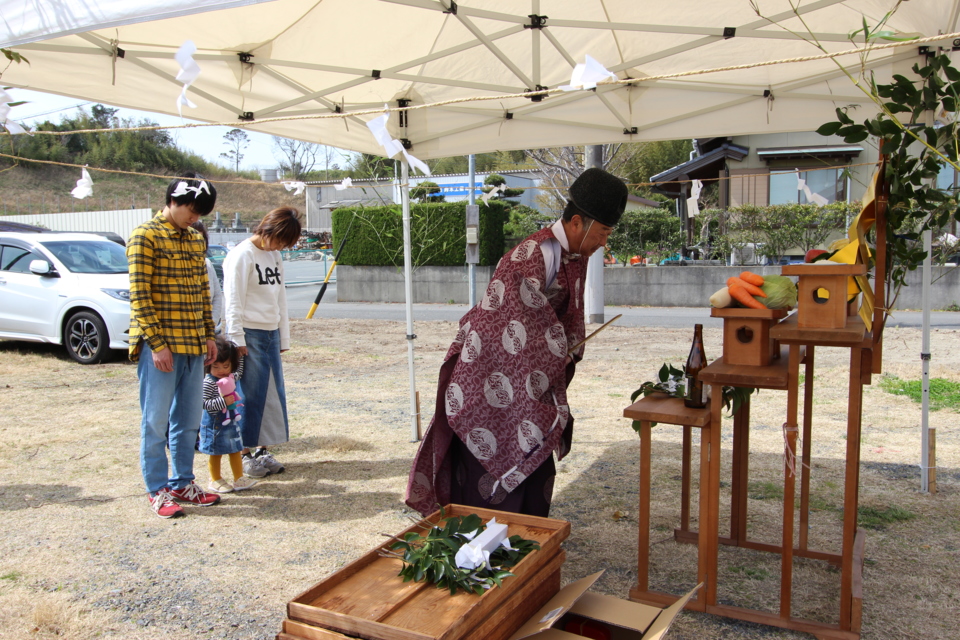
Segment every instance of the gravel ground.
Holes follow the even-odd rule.
[[[411,442],[405,328],[401,321],[294,321],[294,348],[284,356],[291,417],[292,442],[275,449],[288,471],[207,509],[189,508],[187,518],[161,521],[148,509],[138,465],[139,417],[135,368],[122,360],[86,368],[71,363],[56,347],[0,342],[0,432],[5,443],[0,461],[0,638],[215,638],[253,640],[272,638],[279,630],[287,601],[408,525],[410,512],[401,502],[406,476],[417,445]],[[960,452],[953,411],[933,412],[930,424],[938,427],[939,495],[918,494],[919,409],[907,399],[886,394],[875,385],[866,390],[860,503],[878,508],[901,507],[917,517],[868,532],[863,638],[953,638],[960,599],[956,579],[960,566]],[[570,403],[577,421],[573,452],[559,464],[553,515],[572,522],[564,582],[606,568],[596,590],[624,598],[636,581],[637,438],[621,415],[631,393],[665,362],[684,362],[692,330],[611,327],[591,344],[570,391]],[[814,471],[816,501],[810,540],[834,547],[840,519],[847,363],[841,350],[818,350]],[[663,426],[654,431],[653,587],[675,592],[694,586],[695,547],[673,543],[671,532],[678,522],[679,429]],[[775,540],[780,528],[775,486],[781,482],[784,394],[762,391],[753,404],[751,438],[750,537]],[[723,549],[721,595],[725,601],[767,609],[775,608],[778,570],[768,555],[739,549]],[[426,322],[417,324],[416,372],[426,426],[433,406],[438,366],[456,329],[453,322]],[[836,613],[837,573],[817,563],[797,562],[794,608],[805,615],[827,620]],[[684,612],[671,631],[670,638],[810,638],[804,634]],[[889,328],[885,345],[885,371],[905,378],[918,378],[919,331]],[[933,353],[957,353],[960,331],[935,332]],[[720,329],[704,332],[708,356],[720,356]],[[958,380],[959,376],[938,357],[932,375]],[[729,478],[729,424],[724,428],[724,478]],[[207,483],[205,456],[197,456],[197,481]]]

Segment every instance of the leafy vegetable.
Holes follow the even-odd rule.
[[[797,305],[797,287],[790,278],[783,276],[769,275],[764,277],[764,283],[761,288],[767,297],[762,301],[768,309],[791,309]]]

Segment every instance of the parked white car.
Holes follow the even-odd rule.
[[[80,233],[12,233],[0,233],[0,338],[62,344],[73,359],[82,364],[96,364],[108,357],[111,349],[128,349],[130,315],[128,263],[123,246],[97,235]]]

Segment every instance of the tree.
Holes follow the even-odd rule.
[[[506,185],[506,179],[502,176],[495,173],[491,173],[485,178],[483,192],[486,193],[497,187],[502,185]],[[514,189],[506,188],[496,195],[493,199],[502,199],[519,197],[523,195],[523,189]]]
[[[622,173],[627,179],[629,183],[638,184],[649,182],[651,177],[689,160],[692,143],[688,138],[680,140],[651,142],[630,144],[625,151],[626,156]],[[650,187],[637,187],[639,192],[648,192],[652,191]]]
[[[678,253],[683,245],[683,236],[679,219],[669,211],[660,209],[640,209],[626,211],[610,236],[607,245],[610,251],[621,257],[626,265],[631,257],[636,255],[647,258],[651,264],[655,264]]]
[[[540,177],[540,186],[543,202],[547,209],[559,214],[566,205],[566,197],[570,184],[585,170],[584,155],[584,146],[575,147],[569,146],[543,149],[527,150],[526,155],[536,164],[536,170]],[[622,145],[602,145],[602,168],[616,175],[623,164],[619,155]]]
[[[422,203],[431,202],[444,202],[446,197],[442,194],[440,186],[436,183],[431,181],[422,181],[410,189],[410,197],[415,200]]]
[[[394,161],[390,159],[375,155],[364,153],[360,153],[353,157],[350,164],[350,172],[353,178],[381,178],[388,177],[394,173]]]
[[[313,170],[323,149],[323,145],[273,135],[275,149],[280,155],[280,167],[288,177],[294,180],[302,180],[306,174]]]
[[[228,146],[228,151],[220,153],[220,156],[234,165],[236,173],[239,173],[241,161],[245,157],[243,152],[249,145],[249,137],[246,132],[237,128],[233,128],[224,135],[224,144]]]

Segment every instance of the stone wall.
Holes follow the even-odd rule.
[[[674,267],[612,267],[604,268],[604,303],[611,306],[707,307],[709,297],[733,275],[738,275],[745,267],[678,266]],[[372,267],[338,266],[337,290],[338,300],[344,302],[404,302],[404,281],[402,269],[391,267]],[[414,303],[468,303],[468,267],[420,267],[413,273]],[[931,309],[940,310],[960,304],[960,267],[934,267],[931,294]],[[907,286],[903,288],[895,306],[899,309],[921,309],[921,271],[908,273]],[[477,267],[477,300],[481,299],[495,267]],[[779,267],[749,267],[758,274],[779,274]]]

